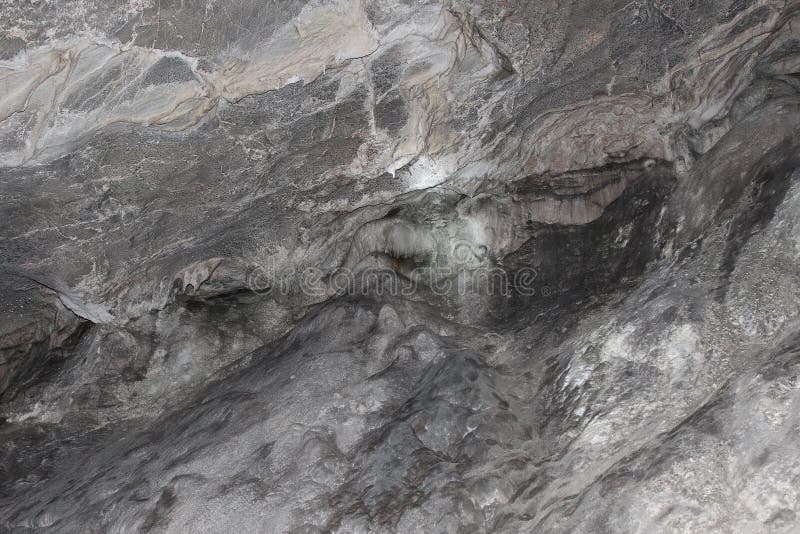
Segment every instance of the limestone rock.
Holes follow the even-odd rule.
[[[797,0],[622,1],[426,0],[243,0],[0,1],[0,488],[0,532],[791,532],[800,526],[800,474],[797,408],[800,396],[800,6]]]

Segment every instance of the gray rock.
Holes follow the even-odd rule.
[[[594,2],[316,0],[291,2],[53,0],[46,2],[0,2],[0,499],[0,530],[12,532],[673,532],[792,532],[800,526],[799,393],[800,389],[800,2],[790,1]]]

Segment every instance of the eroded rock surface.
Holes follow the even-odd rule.
[[[800,157],[800,2],[795,0],[621,1],[193,1],[0,0],[0,513],[0,530],[14,532],[673,532],[791,532],[800,526]]]

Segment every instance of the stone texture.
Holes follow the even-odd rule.
[[[0,530],[14,532],[331,532],[790,532],[800,524],[800,460],[797,449],[800,372],[800,3],[794,0],[633,1],[452,1],[314,0],[309,2],[0,0],[0,511]]]

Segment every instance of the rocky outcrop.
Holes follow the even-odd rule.
[[[59,0],[0,6],[0,323],[0,528],[16,531],[449,531],[791,531],[800,513],[796,438],[798,297],[800,125],[800,3],[793,0],[592,2],[315,0],[308,2],[198,2]]]

